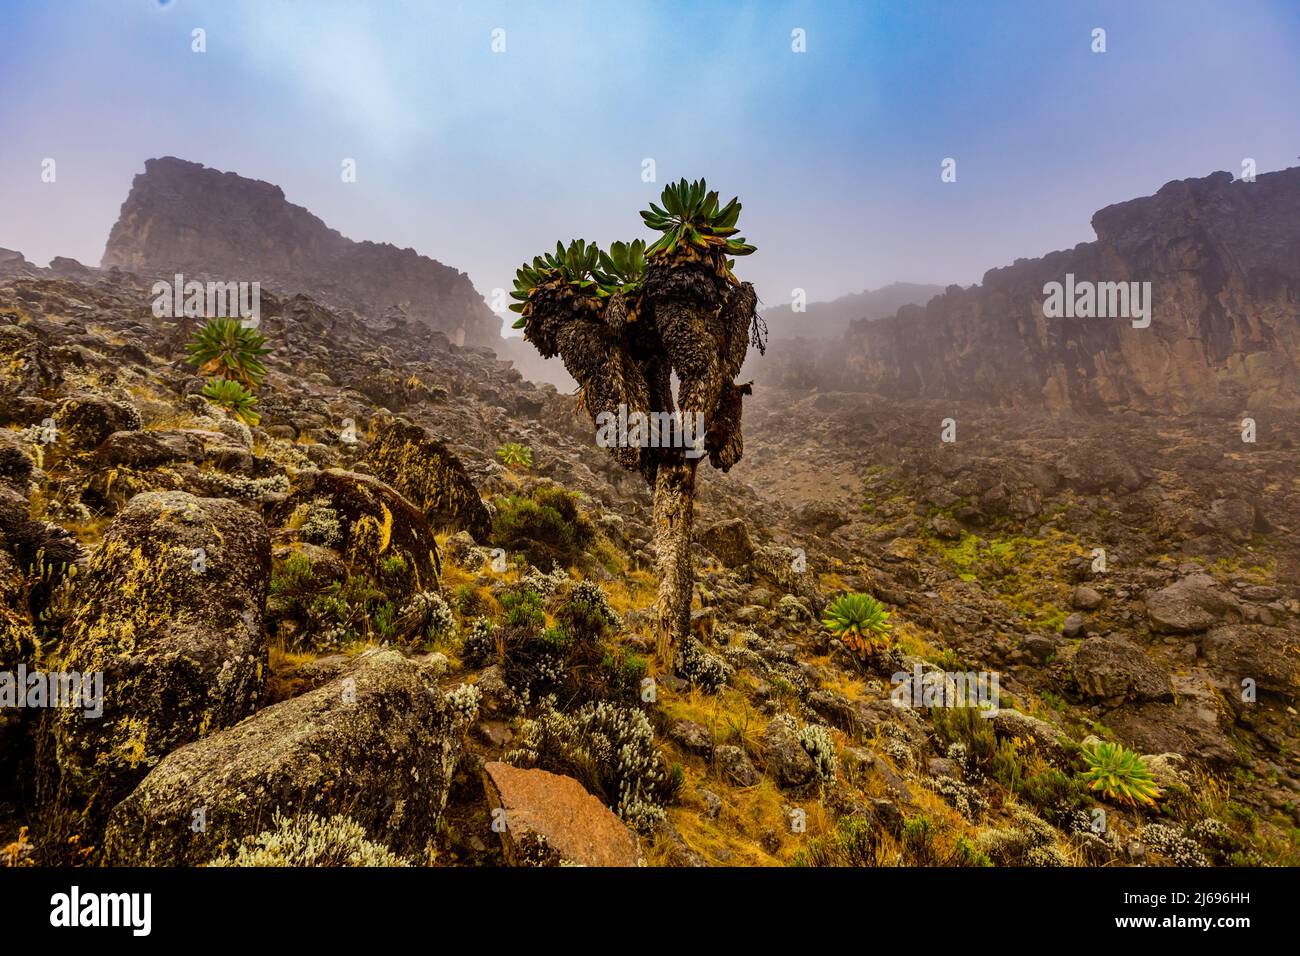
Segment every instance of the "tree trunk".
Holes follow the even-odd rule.
[[[674,668],[676,652],[683,646],[689,632],[693,579],[691,563],[691,543],[697,459],[660,463],[657,470],[654,493],[654,544],[660,578],[656,643],[656,652],[662,667]]]

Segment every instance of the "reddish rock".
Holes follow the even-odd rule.
[[[561,861],[585,866],[626,867],[643,865],[637,836],[613,813],[572,778],[537,769],[526,769],[499,762],[488,762],[483,769],[483,780],[489,808],[495,821],[502,816],[495,811],[504,810],[505,829],[500,833],[506,860],[512,865],[560,865]]]

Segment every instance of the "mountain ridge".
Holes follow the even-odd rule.
[[[455,344],[496,346],[502,323],[476,292],[468,275],[429,257],[386,243],[348,239],[306,208],[289,202],[280,186],[173,157],[147,159],[144,173],[137,175],[107,241],[100,266],[150,275],[175,271],[260,282],[287,292],[305,292],[330,305],[350,309],[373,321],[395,307],[417,321],[447,334]]]

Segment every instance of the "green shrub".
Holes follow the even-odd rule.
[[[1017,791],[1026,802],[1037,808],[1051,820],[1062,821],[1075,811],[1086,808],[1092,803],[1087,787],[1080,779],[1055,768],[1049,767],[1025,777]]]
[[[545,616],[540,595],[530,590],[524,589],[507,591],[499,599],[506,616],[506,624],[511,627],[530,629],[541,629],[545,623]]]
[[[880,830],[873,821],[863,816],[856,815],[841,817],[832,831],[825,836],[811,840],[807,848],[798,852],[792,860],[792,866],[809,867],[879,867],[888,865],[887,855],[882,844]]]
[[[555,564],[566,567],[580,564],[595,537],[595,526],[579,509],[576,496],[557,486],[541,486],[528,495],[516,495],[495,500],[496,512],[493,521],[493,540],[508,552],[522,553],[533,566],[548,569]]]

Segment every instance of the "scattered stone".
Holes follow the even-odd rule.
[[[1104,599],[1100,592],[1091,587],[1082,585],[1077,587],[1072,594],[1071,601],[1073,607],[1080,610],[1091,611],[1100,607]]]
[[[1070,639],[1075,639],[1083,637],[1087,633],[1086,620],[1082,614],[1077,613],[1073,613],[1066,618],[1062,626],[1062,633],[1065,638]]]
[[[710,732],[703,726],[685,719],[679,719],[670,724],[667,731],[668,737],[677,743],[685,750],[690,753],[706,757],[713,751],[713,741]]]
[[[748,787],[756,785],[762,777],[753,766],[748,756],[741,747],[733,745],[723,745],[715,748],[714,757],[720,777],[739,787]]]

